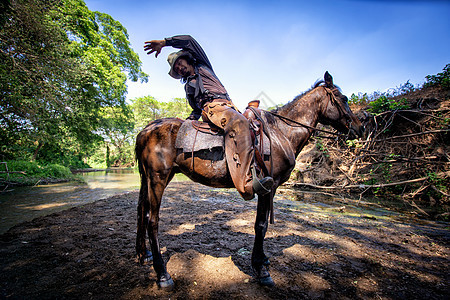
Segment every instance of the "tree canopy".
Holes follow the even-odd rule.
[[[157,101],[154,97],[149,96],[145,96],[132,99],[131,108],[133,112],[135,120],[135,126],[137,130],[140,130],[146,126],[150,121],[162,118],[169,117],[176,117],[184,119],[188,117],[191,111],[191,109],[187,103],[186,99],[182,98],[176,98],[171,101],[167,102],[161,102]]]
[[[131,49],[126,29],[117,21],[105,13],[90,11],[82,0],[11,0],[4,2],[0,15],[0,93],[2,100],[0,106],[0,138],[2,146],[0,153],[2,159],[38,157],[48,155],[56,156],[66,153],[78,154],[88,151],[90,144],[101,139],[98,128],[110,122],[106,117],[105,110],[109,108],[117,115],[125,116],[130,112],[126,107],[127,77],[133,81],[147,81],[148,76],[142,71],[138,55]],[[43,147],[48,151],[40,152]]]

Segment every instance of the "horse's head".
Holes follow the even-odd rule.
[[[324,76],[324,83],[321,87],[327,95],[324,98],[324,104],[321,115],[319,119],[319,122],[326,125],[330,125],[341,133],[348,134],[349,139],[353,139],[359,137],[361,137],[364,131],[364,127],[360,121],[350,109],[348,103],[348,98],[344,95],[343,95],[338,87],[334,86],[332,77],[327,71]]]

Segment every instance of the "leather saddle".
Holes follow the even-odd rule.
[[[191,120],[186,120],[179,129],[175,145],[178,150],[187,153],[193,153],[200,151],[215,151],[219,149],[224,152],[224,133],[222,129],[211,123]],[[263,132],[263,125],[260,116],[261,110],[258,108],[260,100],[250,101],[246,110],[243,115],[248,119],[250,124],[252,141],[254,146],[255,154],[255,158],[258,166],[264,173],[268,173],[263,161],[269,161],[271,151],[270,138]]]

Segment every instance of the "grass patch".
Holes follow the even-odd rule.
[[[0,171],[3,171],[0,175],[0,183],[5,183],[23,185],[33,185],[40,181],[43,182],[57,182],[79,180],[79,177],[72,174],[69,168],[61,165],[55,164],[40,165],[39,163],[26,161],[8,161],[0,164]],[[3,172],[8,171],[8,174]]]

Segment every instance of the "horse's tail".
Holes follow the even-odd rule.
[[[136,253],[141,263],[143,263],[146,251],[145,240],[146,230],[148,222],[148,218],[147,216],[148,210],[148,206],[145,202],[148,197],[148,184],[143,164],[143,160],[142,155],[144,151],[145,147],[144,138],[144,131],[141,131],[136,138],[135,151],[135,159],[137,162],[140,175],[140,183],[141,183],[138,200],[137,213],[137,223],[136,248]]]
[[[142,177],[144,170],[143,166],[142,165],[142,155],[143,149],[142,145],[138,142],[138,138],[137,137],[135,148],[135,161],[136,161],[138,166],[139,172],[141,176]]]
[[[152,122],[149,124],[137,135],[135,145],[135,161],[137,161],[139,172],[142,178],[144,174],[143,158],[142,155],[146,147],[147,137],[149,127],[152,123]]]

